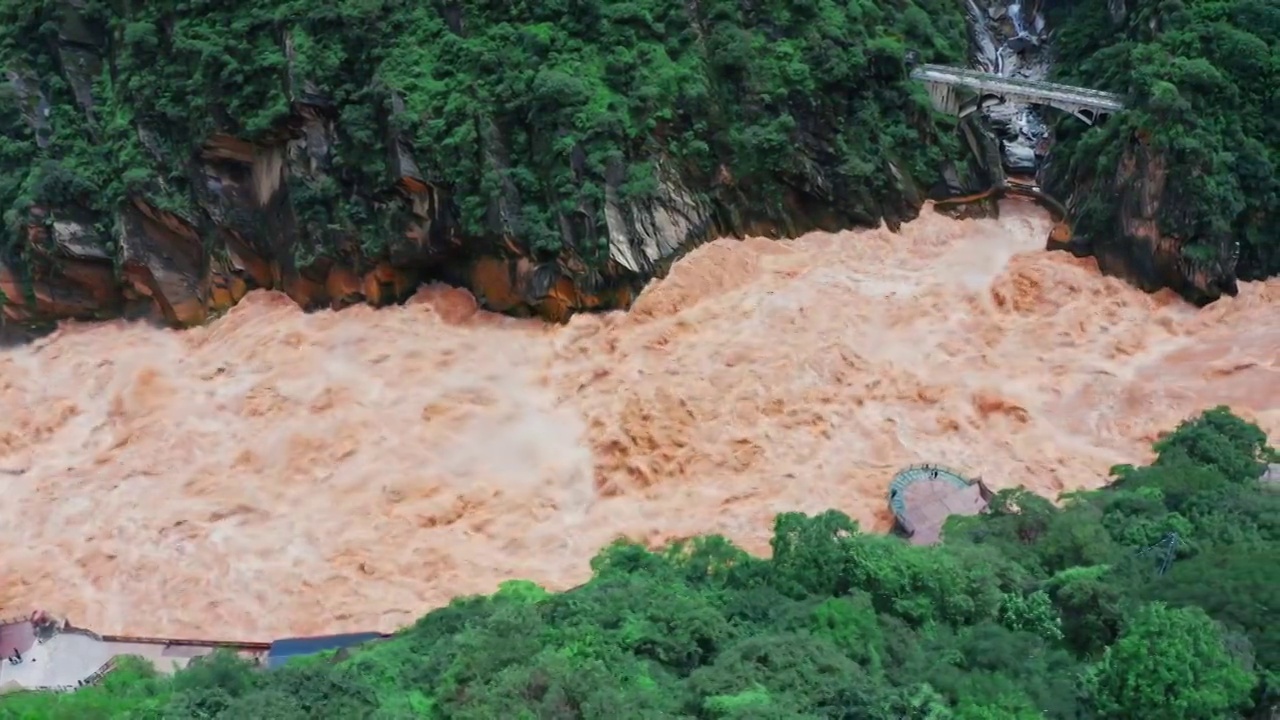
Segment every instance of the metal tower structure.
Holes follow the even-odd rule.
[[[1154,553],[1154,557],[1158,559],[1159,563],[1156,573],[1159,577],[1166,574],[1176,557],[1180,539],[1176,532],[1168,532],[1160,541],[1153,545],[1142,549],[1136,554],[1140,557],[1146,556],[1150,553]]]

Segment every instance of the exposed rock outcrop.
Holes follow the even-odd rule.
[[[1100,3],[1054,3],[1062,40],[1057,67],[1067,82],[1124,94],[1128,108],[1094,129],[1063,123],[1041,179],[1047,190],[1066,199],[1077,233],[1065,247],[1075,253],[1096,255],[1103,272],[1126,279],[1148,291],[1168,287],[1201,306],[1236,293],[1238,280],[1262,280],[1280,273],[1280,247],[1275,230],[1280,220],[1277,198],[1277,135],[1267,125],[1275,115],[1274,56],[1278,27],[1243,1],[1224,14],[1219,6],[1177,7],[1123,0]],[[1186,36],[1232,36],[1232,42],[1185,43]]]
[[[1224,237],[1217,247],[1197,249],[1189,240],[1161,230],[1161,218],[1176,213],[1181,201],[1169,196],[1167,163],[1165,157],[1149,145],[1140,134],[1135,134],[1126,148],[1113,177],[1074,183],[1059,178],[1058,185],[1069,199],[1068,211],[1076,216],[1081,205],[1097,194],[1115,198],[1114,208],[1108,220],[1065,242],[1050,240],[1049,249],[1065,249],[1077,256],[1094,256],[1104,273],[1121,277],[1150,293],[1168,286],[1194,302],[1208,303],[1224,295],[1233,296],[1238,292],[1235,269],[1239,254],[1238,245]]]
[[[1124,150],[1111,177],[1072,173],[1067,163],[1051,156],[1040,173],[1051,190],[1067,198],[1069,215],[1079,217],[1085,204],[1106,197],[1109,211],[1100,219],[1092,217],[1082,233],[1063,233],[1050,239],[1048,248],[1066,250],[1077,256],[1095,256],[1103,273],[1121,277],[1149,292],[1169,287],[1195,302],[1211,302],[1224,294],[1233,296],[1237,293],[1236,266],[1239,256],[1239,245],[1223,238],[1216,247],[1203,247],[1197,253],[1190,240],[1161,230],[1184,201],[1171,195],[1167,157],[1153,147],[1146,132],[1132,132],[1124,143]],[[1107,7],[1111,22],[1122,25],[1129,14],[1126,0],[1108,0]]]

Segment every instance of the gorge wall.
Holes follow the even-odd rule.
[[[256,288],[281,289],[306,309],[403,300],[428,278],[466,286],[491,310],[559,319],[582,309],[626,307],[642,284],[681,250],[718,235],[794,236],[810,230],[898,224],[916,216],[929,185],[948,179],[951,191],[972,192],[990,185],[977,165],[963,160],[954,125],[934,116],[903,68],[907,43],[927,61],[964,62],[966,25],[960,9],[940,0],[918,0],[896,7],[826,3],[650,2],[502,8],[479,2],[329,4],[228,2],[200,12],[178,12],[176,4],[51,0],[1,12],[7,92],[1,96],[0,205],[5,210],[0,276],[5,318],[29,325],[65,318],[151,315],[174,325],[198,324]]]
[[[482,2],[376,3],[226,2],[197,11],[169,2],[134,4],[96,0],[44,0],[0,7],[0,128],[0,316],[12,327],[46,327],[58,319],[150,316],[176,326],[202,323],[256,288],[282,290],[306,309],[402,301],[426,280],[467,286],[489,310],[561,319],[579,310],[627,307],[644,283],[686,249],[716,236],[793,237],[807,231],[902,223],[915,217],[925,197],[968,196],[1002,185],[1004,172],[1039,168],[1039,182],[1076,218],[1075,237],[1049,246],[1097,256],[1104,271],[1125,276],[1147,290],[1168,286],[1199,302],[1235,292],[1235,277],[1260,278],[1280,271],[1274,172],[1276,95],[1262,79],[1230,86],[1237,97],[1254,101],[1238,127],[1223,127],[1218,96],[1180,75],[1175,88],[1128,39],[1168,44],[1163,27],[1135,25],[1144,9],[1100,0],[1071,5],[915,0],[903,4],[712,0],[501,7]],[[1134,95],[1137,109],[1095,128],[1019,106],[961,123],[932,113],[922,90],[906,78],[908,47],[919,59],[1043,77],[1053,47],[1062,79]],[[1274,57],[1237,57],[1258,47],[1244,39],[1205,82],[1274,66]],[[1233,0],[1229,27],[1267,28],[1275,16],[1252,0]],[[962,210],[979,216],[997,210],[993,200]],[[1159,21],[1180,28],[1188,21],[1176,13]],[[1055,136],[1059,145],[1043,163],[1044,148]],[[1188,150],[1188,137],[1211,150]]]
[[[1149,0],[1048,1],[1056,75],[1061,81],[1127,94],[1130,109],[1095,129],[1067,122],[1058,123],[1054,147],[1041,174],[1044,187],[1067,202],[1077,232],[1071,242],[1061,246],[1078,255],[1094,255],[1105,273],[1122,276],[1146,290],[1169,287],[1201,305],[1237,292],[1237,279],[1256,280],[1280,274],[1280,91],[1280,6],[1264,0],[1206,0],[1166,3]]]

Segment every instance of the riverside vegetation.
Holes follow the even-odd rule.
[[[902,74],[905,46],[920,48],[931,61],[963,61],[964,15],[946,0],[912,0],[899,4],[773,1],[748,9],[724,0],[701,3],[701,15],[691,18],[683,1],[643,0],[637,2],[445,3],[443,7],[402,0],[339,0],[321,7],[294,0],[173,1],[139,4],[86,1],[76,15],[96,49],[114,62],[78,89],[56,44],[75,2],[0,2],[0,57],[13,71],[29,73],[49,95],[50,118],[42,136],[12,98],[4,106],[3,180],[0,195],[11,227],[32,205],[86,204],[106,219],[113,207],[137,192],[188,218],[199,215],[182,160],[217,131],[264,143],[286,130],[294,102],[312,88],[339,119],[341,150],[322,186],[294,186],[304,223],[318,231],[358,231],[368,244],[387,240],[375,231],[395,223],[375,199],[395,182],[387,124],[430,157],[431,176],[452,188],[468,233],[484,236],[488,199],[510,182],[524,198],[525,241],[551,252],[561,249],[557,213],[576,213],[582,195],[602,204],[604,167],[612,159],[627,163],[628,193],[651,188],[653,155],[660,150],[710,176],[728,161],[733,176],[779,189],[783,177],[817,170],[796,166],[795,133],[833,134],[841,183],[871,199],[884,190],[884,159],[898,153],[907,167],[928,179],[944,155],[909,125],[924,101]],[[505,169],[484,164],[486,124],[500,127],[511,143]],[[95,100],[93,109],[77,108],[77,91]],[[156,149],[175,164],[157,165]],[[572,168],[575,149],[585,170]]]
[[[961,7],[950,0],[771,2],[644,0],[633,2],[410,2],[406,0],[339,0],[321,5],[295,0],[176,1],[140,3],[3,0],[0,4],[0,63],[17,78],[0,106],[0,205],[5,261],[39,275],[39,250],[28,240],[29,226],[76,218],[92,229],[91,242],[125,265],[119,208],[137,199],[195,232],[212,255],[223,242],[218,226],[242,234],[251,244],[258,229],[210,198],[209,179],[195,158],[212,136],[231,136],[268,149],[300,135],[301,115],[320,116],[333,133],[323,144],[310,139],[311,166],[286,172],[286,200],[264,221],[278,237],[259,239],[263,254],[286,245],[285,269],[354,254],[370,262],[391,255],[406,263],[437,267],[444,257],[515,251],[541,261],[556,261],[581,283],[609,269],[608,195],[623,212],[660,194],[659,164],[720,217],[703,216],[679,243],[750,226],[800,230],[910,219],[917,209],[888,167],[929,182],[958,150],[953,121],[932,116],[925,93],[905,76],[906,47],[918,49],[926,61],[963,62],[966,31]],[[403,246],[413,204],[405,177],[432,194],[430,252]],[[788,203],[810,205],[830,221],[799,219]]]
[[[456,599],[383,643],[297,661],[265,673],[223,654],[166,678],[139,663],[126,663],[98,686],[66,694],[26,694],[0,699],[0,717],[48,720],[239,718],[282,720],[370,718],[599,718],[1025,720],[1037,719],[1194,720],[1265,717],[1280,703],[1280,630],[1273,618],[1280,601],[1280,488],[1260,476],[1277,455],[1260,429],[1219,407],[1190,420],[1158,441],[1152,465],[1115,467],[1109,488],[1069,495],[1059,507],[1022,489],[998,492],[988,515],[950,519],[941,546],[914,547],[894,537],[864,534],[841,512],[778,515],[770,560],[749,556],[720,537],[702,537],[653,551],[620,540],[593,560],[594,578],[581,587],[553,595],[524,580],[508,582],[492,596]],[[1162,575],[1159,542],[1176,532],[1176,558]]]
[[[964,4],[950,0],[762,0],[529,2],[342,0],[317,5],[296,0],[165,0],[140,4],[102,0],[0,0],[0,62],[10,77],[0,96],[0,260],[13,276],[6,301],[36,307],[10,317],[28,322],[115,315],[136,295],[154,297],[171,323],[197,323],[254,287],[275,287],[307,305],[342,304],[362,295],[355,282],[324,282],[331,264],[365,274],[387,259],[414,279],[385,280],[394,290],[362,293],[371,303],[401,299],[424,277],[466,284],[497,311],[538,310],[556,282],[572,284],[567,310],[625,305],[641,283],[680,248],[718,234],[788,234],[912,219],[927,189],[975,193],[991,181],[961,147],[954,119],[938,115],[905,70],[908,48],[924,62],[967,63]],[[1123,268],[1149,285],[1171,284],[1195,299],[1214,299],[1219,288],[1280,271],[1276,183],[1279,10],[1265,0],[1126,0],[1118,22],[1104,0],[1056,3],[1058,70],[1066,80],[1124,93],[1133,109],[1094,129],[1064,118],[1052,189],[1075,200],[1079,231],[1098,247],[1116,237],[1133,246]],[[1148,139],[1165,165],[1156,218],[1169,247],[1143,247],[1123,221],[1125,198],[1108,184],[1138,136]],[[471,264],[495,256],[530,281],[501,303]],[[1144,270],[1158,253],[1172,254],[1179,267],[1155,273]],[[1198,290],[1177,279],[1213,265]],[[93,286],[88,300],[68,302],[77,283]],[[139,211],[168,230],[143,233]],[[114,291],[86,280],[115,272]],[[232,242],[254,261],[226,261]],[[285,169],[251,163],[284,156]],[[280,180],[247,180],[266,167]]]

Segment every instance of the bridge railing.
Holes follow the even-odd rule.
[[[101,681],[106,675],[116,668],[118,662],[122,656],[114,656],[108,660],[96,670],[78,683],[78,687],[83,687],[95,685]]]
[[[943,75],[951,75],[976,80],[1033,88],[1041,88],[1047,90],[1061,91],[1117,99],[1121,98],[1117,94],[1092,88],[1069,85],[1045,80],[1036,80],[1011,76],[1006,76],[973,69],[940,65],[921,65],[914,72],[925,74],[937,73]]]

